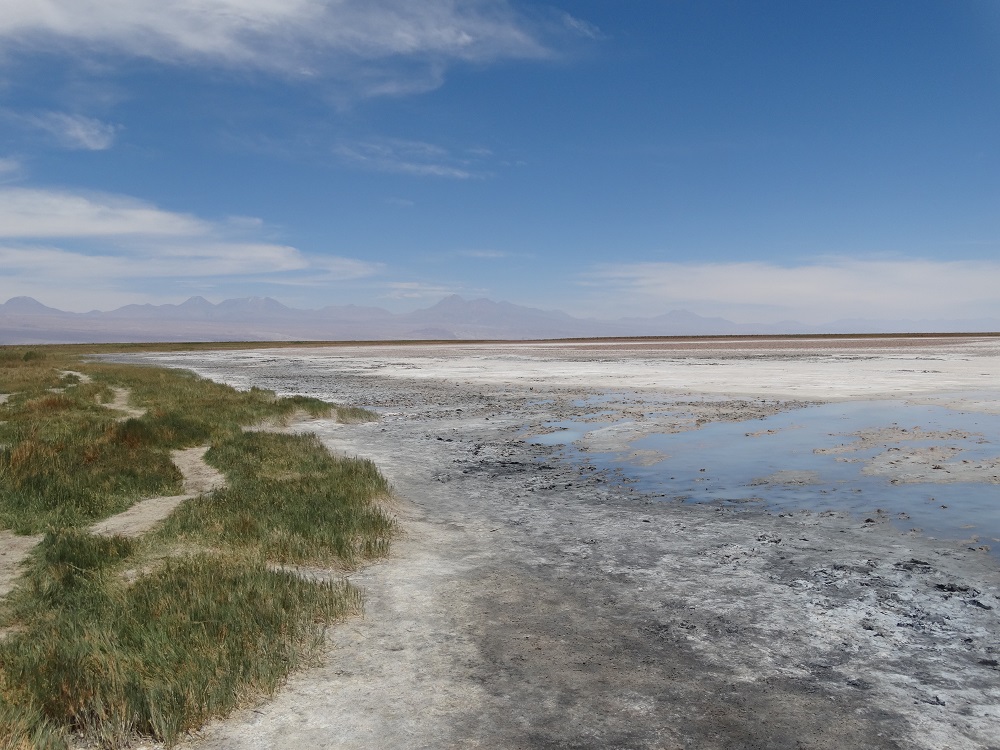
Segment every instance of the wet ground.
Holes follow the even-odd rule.
[[[754,503],[771,510],[848,511],[863,518],[874,515],[890,519],[899,529],[968,542],[1000,554],[1000,417],[937,406],[913,405],[900,400],[852,401],[807,406],[758,419],[705,424],[694,430],[651,434],[633,419],[608,421],[618,412],[600,411],[602,406],[625,404],[663,414],[671,402],[656,403],[643,394],[621,394],[585,399],[578,403],[596,409],[583,417],[546,424],[544,434],[529,437],[529,443],[563,447],[562,455],[607,470],[616,470],[638,490],[678,503]],[[614,440],[617,450],[607,450],[607,433],[627,434],[631,430],[639,433],[632,441]]]
[[[806,350],[690,355],[579,351],[353,350],[155,356],[152,362],[186,366],[231,383],[320,396],[379,409],[383,419],[371,425],[304,424],[336,451],[373,458],[394,484],[403,535],[392,558],[351,575],[367,594],[366,617],[331,631],[331,651],[317,668],[294,676],[275,699],[211,726],[187,744],[193,748],[988,748],[1000,746],[1000,573],[996,559],[966,538],[936,539],[896,511],[887,491],[949,492],[964,484],[994,492],[989,466],[995,399],[981,393],[983,373],[1000,373],[996,348],[885,350],[869,347],[861,353]],[[940,407],[961,408],[962,389],[935,388],[915,359],[938,356],[938,369],[975,396],[977,422],[951,423]],[[688,374],[707,361],[726,361],[727,373],[706,379],[703,392]],[[854,392],[847,380],[852,361],[862,361]],[[929,481],[945,470],[973,482]],[[684,390],[661,384],[684,380]]]

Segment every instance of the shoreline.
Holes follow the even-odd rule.
[[[188,747],[234,749],[250,742],[269,747],[720,747],[764,747],[989,748],[1000,718],[999,622],[1000,576],[995,559],[951,543],[905,535],[879,517],[868,523],[837,513],[782,512],[663,503],[558,456],[555,448],[524,443],[524,426],[564,417],[574,401],[601,389],[539,383],[485,383],[463,371],[453,378],[402,376],[404,361],[388,376],[359,357],[335,372],[289,366],[283,355],[250,369],[230,366],[231,374],[273,389],[283,378],[286,388],[380,408],[382,423],[326,428],[321,421],[306,424],[334,451],[371,458],[395,484],[405,536],[393,557],[350,577],[367,592],[366,618],[331,632],[331,650],[316,669],[294,676],[273,701],[206,728]],[[220,361],[193,368],[224,380]],[[191,357],[170,363],[191,367]]]

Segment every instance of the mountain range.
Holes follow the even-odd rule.
[[[843,320],[821,326],[809,326],[791,321],[774,324],[741,324],[717,317],[704,317],[681,309],[652,317],[636,317],[607,320],[574,317],[557,310],[545,310],[485,299],[467,300],[454,294],[429,307],[406,313],[393,313],[382,308],[335,304],[316,310],[292,309],[269,297],[230,299],[216,304],[195,296],[180,304],[128,305],[111,311],[67,312],[46,306],[31,297],[15,297],[0,306],[0,344],[215,341],[529,339],[589,337],[841,333],[971,332],[1000,330],[1000,320],[875,321],[865,320]]]

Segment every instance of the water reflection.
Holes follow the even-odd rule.
[[[631,441],[627,453],[586,453],[587,459],[600,469],[619,469],[641,489],[677,501],[701,503],[760,503],[775,509],[846,510],[864,517],[879,513],[904,529],[920,528],[926,535],[968,540],[972,543],[990,545],[995,554],[1000,552],[1000,484],[980,481],[926,481],[933,472],[897,471],[872,475],[873,458],[886,471],[888,452],[895,448],[902,455],[932,447],[948,463],[923,468],[939,470],[946,479],[963,478],[969,469],[1000,456],[1000,416],[961,412],[943,407],[909,405],[899,401],[854,401],[809,407],[750,421],[707,424],[696,430],[670,434],[651,434]],[[596,424],[580,420],[550,424],[557,431],[532,438],[532,442],[564,446],[568,454],[579,454],[578,444],[589,432],[610,427],[607,422]],[[656,453],[666,457],[660,463],[628,461],[628,454],[647,456]],[[996,472],[984,469],[977,477],[990,479]],[[869,433],[863,440],[854,433]]]

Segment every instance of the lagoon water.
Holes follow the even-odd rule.
[[[979,462],[1000,457],[1000,416],[962,412],[938,406],[920,406],[892,400],[840,402],[806,407],[751,421],[707,424],[692,431],[641,436],[630,443],[628,452],[600,453],[580,450],[579,442],[593,431],[610,427],[600,420],[601,398],[589,402],[596,410],[584,420],[550,423],[557,431],[531,438],[532,442],[560,446],[568,457],[587,461],[599,469],[615,471],[638,488],[669,501],[692,503],[756,504],[772,510],[848,511],[860,518],[885,517],[904,530],[918,529],[927,536],[964,540],[972,544],[989,546],[994,554],[1000,554],[1000,483],[901,481],[862,472],[871,458],[899,445],[909,449],[935,446],[957,450],[948,462]],[[963,431],[969,436],[885,442],[863,447],[857,433],[889,426],[927,432]],[[642,462],[628,460],[634,451],[645,457]],[[648,457],[656,452],[663,459],[650,465]],[[857,444],[835,452],[817,452]]]

